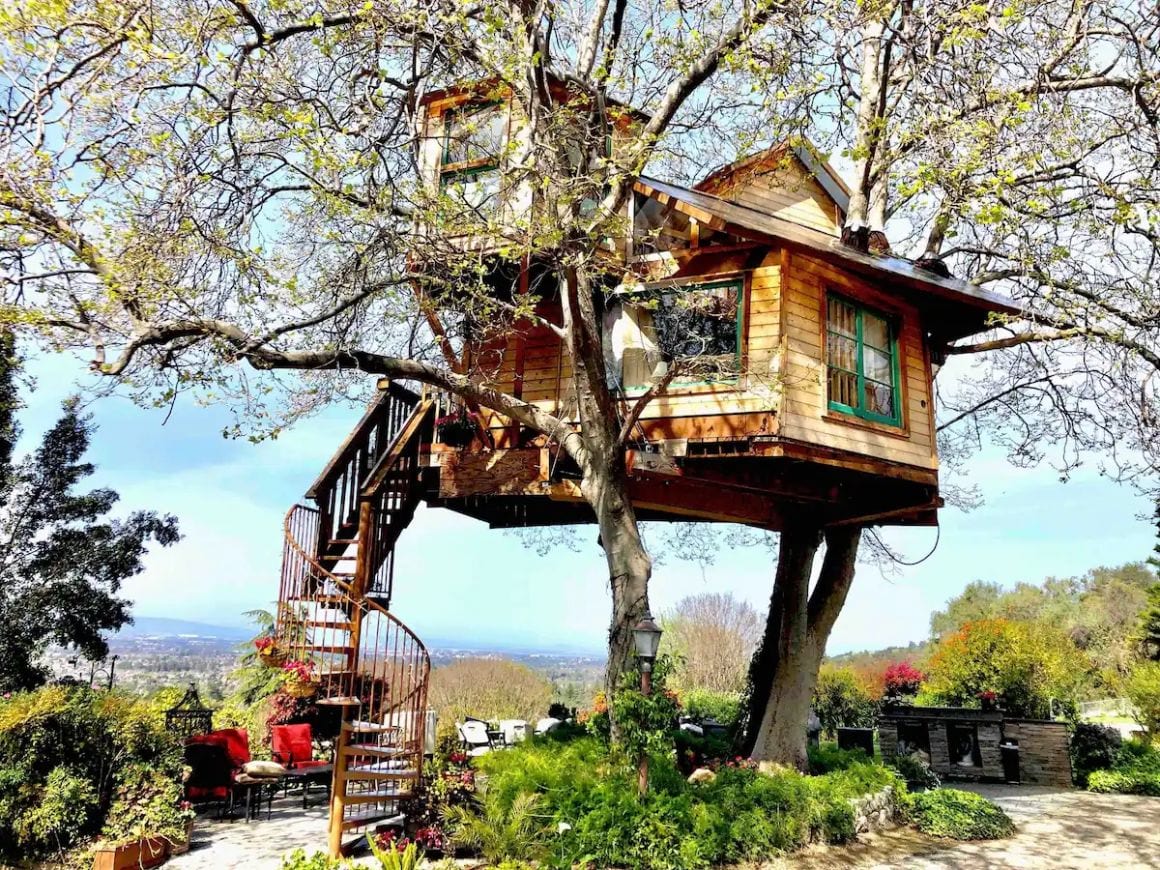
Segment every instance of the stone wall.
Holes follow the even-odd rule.
[[[1068,787],[1072,786],[1072,774],[1069,749],[1069,733],[1065,723],[1048,721],[1024,720],[1006,720],[1002,726],[1005,739],[1017,741],[1019,746],[1020,776],[1022,783]]]
[[[884,721],[880,724],[879,733],[879,746],[881,755],[883,760],[888,763],[892,762],[896,758],[898,741],[897,732],[897,723]]]
[[[863,833],[882,830],[893,826],[897,809],[893,787],[889,786],[878,792],[858,798],[851,799],[854,813],[854,824],[856,833]]]

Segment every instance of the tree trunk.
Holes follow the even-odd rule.
[[[853,527],[825,531],[826,550],[818,580],[811,595],[809,585],[815,555],[824,535],[819,528],[807,525],[791,526],[781,533],[779,557],[764,636],[750,668],[750,692],[742,747],[753,759],[775,761],[805,770],[807,766],[807,723],[813,692],[826,643],[851,586],[861,530]]]

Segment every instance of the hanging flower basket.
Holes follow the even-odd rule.
[[[435,422],[439,441],[450,446],[459,448],[468,446],[473,440],[479,428],[479,415],[462,409],[438,418]]]
[[[310,698],[318,693],[320,685],[320,679],[315,675],[312,663],[300,661],[286,661],[282,667],[285,677],[284,689],[286,693],[296,698]]]
[[[279,646],[275,638],[269,636],[258,638],[254,643],[260,662],[266,667],[273,669],[283,668],[289,657],[288,653]]]

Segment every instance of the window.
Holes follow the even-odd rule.
[[[829,295],[827,303],[828,406],[832,409],[868,420],[897,426],[901,424],[901,412],[898,391],[898,356],[895,329],[889,318],[839,296]]]
[[[506,131],[506,120],[502,105],[472,105],[450,110],[444,116],[444,144],[440,172],[440,185],[473,210],[479,212],[493,205],[499,190],[500,175],[499,167]]]
[[[604,317],[603,344],[610,387],[625,389],[645,387],[664,376],[675,363],[683,366],[674,383],[713,383],[736,380],[740,366],[740,320],[741,282],[734,281],[678,287],[656,288],[617,297],[607,306]]]
[[[977,726],[968,724],[948,723],[947,727],[948,735],[948,748],[951,764],[959,767],[974,768],[982,768],[981,754],[978,742]]]

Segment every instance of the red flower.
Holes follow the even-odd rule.
[[[288,676],[292,676],[302,682],[311,682],[314,677],[314,667],[312,663],[304,661],[291,660],[284,663],[282,669]]]
[[[905,661],[893,664],[886,671],[884,675],[884,689],[888,695],[916,695],[924,678],[924,674],[910,663]]]
[[[254,646],[259,653],[264,653],[270,651],[276,646],[276,642],[275,638],[268,636],[265,636],[254,639]]]

